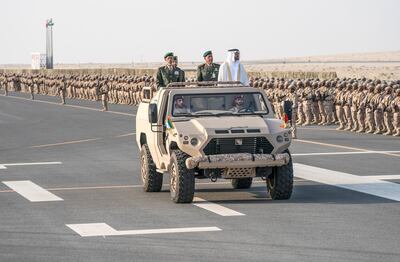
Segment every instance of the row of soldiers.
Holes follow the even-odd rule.
[[[271,102],[277,117],[282,119],[289,118],[296,137],[296,125],[306,126],[313,124],[324,125],[339,124],[338,130],[343,130],[389,135],[400,136],[400,81],[389,81],[373,80],[364,78],[358,79],[332,79],[328,80],[310,79],[250,78],[250,85],[255,88],[263,89]],[[50,95],[58,95],[61,99],[61,103],[65,105],[65,98],[93,100],[102,100],[104,110],[108,110],[108,103],[134,105],[139,104],[143,98],[143,87],[150,85],[152,92],[156,92],[156,78],[149,76],[72,74],[68,75],[60,74],[34,74],[0,73],[0,87],[7,96],[8,91],[17,91],[30,93],[33,100],[35,94]],[[189,79],[190,82],[196,79]]]
[[[97,101],[102,100],[104,110],[108,110],[108,102],[116,104],[137,105],[142,99],[142,90],[144,86],[151,86],[153,91],[156,90],[154,77],[150,76],[110,75],[68,74],[70,75],[58,74],[53,74],[47,75],[43,74],[11,73],[0,73],[0,90],[1,88],[7,96],[9,91],[29,93],[32,100],[36,94],[55,96],[60,96],[61,100],[61,104],[65,104],[66,98],[73,99],[81,99]]]
[[[344,130],[362,133],[361,132],[387,135],[400,136],[400,81],[392,81],[388,82],[379,80],[373,80],[364,78],[358,79],[333,79],[329,80],[309,79],[301,79],[293,80],[269,78],[265,79],[259,78],[250,78],[250,85],[254,87],[264,89],[273,106],[277,117],[282,119],[289,118],[293,129],[296,129],[296,125],[306,126],[313,124],[324,125],[339,124],[338,130]],[[294,137],[297,133],[294,131]]]

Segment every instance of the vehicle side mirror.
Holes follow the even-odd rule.
[[[149,104],[149,112],[148,110],[149,116],[149,122],[153,124],[156,124],[158,119],[157,114],[157,104],[156,104],[152,103],[154,104]]]

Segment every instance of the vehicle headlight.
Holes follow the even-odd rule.
[[[281,142],[283,142],[283,137],[280,135],[279,134],[276,138],[276,141],[280,143]]]
[[[196,138],[192,138],[190,142],[192,146],[196,146],[199,142],[200,141]]]

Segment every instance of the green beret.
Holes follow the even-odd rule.
[[[212,54],[212,51],[210,50],[208,51],[206,51],[203,55],[203,57],[205,57]]]
[[[164,55],[164,60],[166,57],[173,56],[174,56],[174,53],[172,52],[168,52]]]

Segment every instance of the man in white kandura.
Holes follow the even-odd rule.
[[[229,49],[228,52],[226,61],[220,66],[218,77],[218,81],[240,81],[243,85],[248,85],[249,83],[248,77],[243,65],[240,62],[240,53],[238,49]]]

